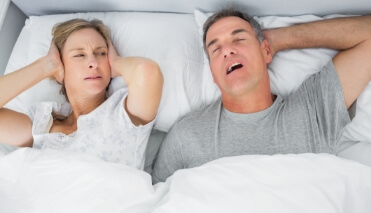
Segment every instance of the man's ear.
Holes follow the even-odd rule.
[[[263,40],[261,46],[263,52],[263,56],[267,64],[268,64],[272,61],[273,57],[273,55],[271,49],[271,48],[268,41],[267,40]]]

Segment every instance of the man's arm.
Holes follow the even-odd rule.
[[[346,107],[349,108],[366,86],[371,79],[371,16],[358,16],[354,17],[337,18],[290,26],[290,27],[267,30],[264,33],[271,46],[273,54],[276,52],[287,49],[308,48],[328,48],[335,49],[340,51],[333,59],[343,90]]]
[[[154,185],[159,182],[163,182],[177,170],[184,168],[182,152],[180,147],[176,138],[176,134],[174,126],[169,132],[166,137],[161,146],[157,157],[155,161],[154,168],[152,172],[152,181]]]

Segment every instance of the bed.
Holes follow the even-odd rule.
[[[339,150],[339,156],[323,154],[312,154],[261,156],[239,156],[220,159],[192,169],[179,170],[165,182],[152,185],[150,173],[159,147],[171,125],[181,116],[216,99],[220,94],[212,79],[202,47],[201,32],[202,25],[210,14],[224,6],[232,4],[253,15],[263,28],[283,27],[292,24],[343,16],[371,14],[371,4],[366,0],[333,0],[327,1],[311,0],[304,3],[293,0],[267,1],[231,1],[227,3],[221,0],[193,1],[174,1],[168,0],[148,1],[82,0],[78,1],[15,0],[3,2],[0,8],[1,43],[9,43],[9,38],[16,38],[9,54],[4,74],[12,72],[46,54],[51,39],[50,29],[55,23],[73,18],[100,19],[111,28],[113,42],[121,56],[143,56],[157,61],[164,75],[164,89],[157,120],[147,148],[145,171],[141,171],[122,165],[106,162],[91,156],[64,151],[17,148],[0,143],[0,212],[278,212],[371,212],[371,84],[366,88],[350,111],[354,116],[352,121],[345,129],[341,139],[344,145]],[[277,54],[269,67],[272,92],[286,96],[291,93],[309,76],[319,70],[337,51],[327,49],[286,50]],[[32,103],[40,101],[66,101],[59,94],[59,85],[47,79],[12,100],[6,107],[22,112]],[[114,79],[108,93],[127,85],[120,79]],[[19,34],[5,29],[20,23]],[[8,19],[15,10],[21,13],[19,19]],[[9,25],[11,21],[17,22]]]

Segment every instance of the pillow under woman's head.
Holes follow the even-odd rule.
[[[154,128],[163,131],[168,131],[177,118],[198,107],[201,103],[202,66],[203,62],[202,49],[199,45],[198,27],[195,23],[193,14],[121,12],[106,12],[104,13],[84,13],[38,16],[31,16],[27,21],[16,44],[10,59],[5,73],[9,73],[29,64],[47,54],[52,37],[52,29],[55,24],[72,19],[84,19],[88,20],[99,19],[110,28],[112,41],[121,56],[138,56],[150,58],[158,63],[164,76],[163,93],[156,122]],[[20,95],[6,105],[18,111],[25,111],[31,103],[41,101],[55,101],[60,103],[67,100],[59,92],[61,85],[49,79],[45,79]],[[126,87],[124,80],[120,77],[112,80],[108,91],[109,95],[119,88]]]

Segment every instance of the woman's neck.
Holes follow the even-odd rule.
[[[70,102],[72,110],[72,114],[74,114],[75,121],[81,115],[89,114],[91,112],[101,105],[106,99],[105,93],[104,95],[100,95],[99,97],[95,96],[96,97],[87,97],[76,99],[70,99]]]

